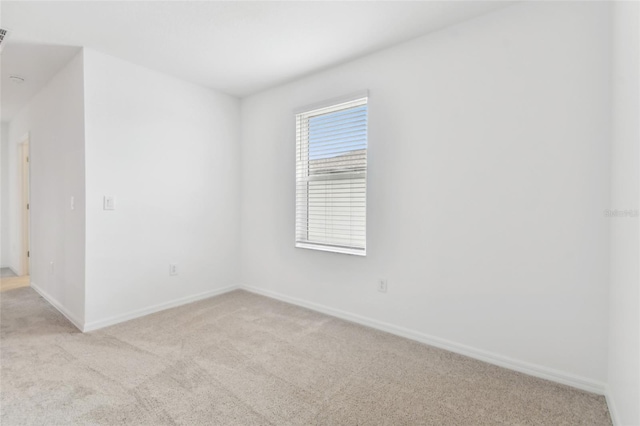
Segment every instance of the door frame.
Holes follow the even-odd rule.
[[[19,145],[20,179],[20,188],[19,186],[21,205],[20,209],[21,225],[21,251],[20,255],[21,263],[21,276],[30,275],[30,183],[30,144],[29,133],[23,137],[22,141]]]

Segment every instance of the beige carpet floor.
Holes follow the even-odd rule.
[[[134,425],[565,425],[611,425],[605,398],[528,376],[243,291],[237,291],[86,334],[79,333],[66,319],[28,287],[1,293],[1,406],[1,425],[129,424]]]

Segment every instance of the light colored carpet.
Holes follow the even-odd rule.
[[[83,335],[29,287],[1,293],[1,420],[3,426],[41,424],[232,425],[611,425],[606,404],[602,397],[548,382],[250,293],[237,291]]]
[[[11,269],[7,267],[8,268],[0,268],[0,278],[8,278],[17,277],[17,276]]]

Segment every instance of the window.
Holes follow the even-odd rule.
[[[366,185],[367,163],[367,93],[325,106],[306,109],[296,114],[296,247],[306,248],[361,255],[366,255]]]

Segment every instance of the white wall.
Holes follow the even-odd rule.
[[[640,303],[639,284],[640,280],[639,223],[640,218],[623,216],[611,219],[611,266],[608,383],[609,391],[608,396],[609,408],[618,425],[640,425]],[[613,80],[612,172],[611,209],[637,211],[639,207],[639,173],[640,107],[639,103],[640,91],[639,79],[640,73],[639,58],[640,52],[639,33],[640,8],[638,2],[615,2],[613,8]]]
[[[31,188],[30,198],[31,210],[31,257],[30,270],[32,285],[40,291],[55,305],[77,324],[84,318],[84,275],[85,249],[84,180],[83,59],[81,51],[49,82],[9,124],[9,209],[10,265],[21,274],[22,230],[19,154],[19,145],[27,134],[30,142]],[[76,199],[76,209],[71,211],[69,201],[72,194]]]
[[[552,377],[588,389],[603,391],[606,369],[609,226],[602,212],[609,204],[610,60],[610,9],[607,3],[522,3],[247,98],[242,101],[242,282],[262,292],[314,304],[354,318],[367,318],[454,349]],[[294,108],[361,90],[369,89],[368,255],[360,257],[294,248]],[[388,294],[376,291],[377,278],[388,278]]]
[[[92,329],[194,298],[212,294],[239,281],[239,101],[235,98],[170,77],[91,50],[85,50],[87,210],[87,248],[86,329]],[[103,211],[103,195],[115,196],[116,210]],[[169,263],[178,264],[178,276],[169,276]]]
[[[0,267],[9,267],[9,226],[8,215],[9,177],[9,158],[8,151],[9,147],[8,130],[8,123],[2,123],[0,126]]]

